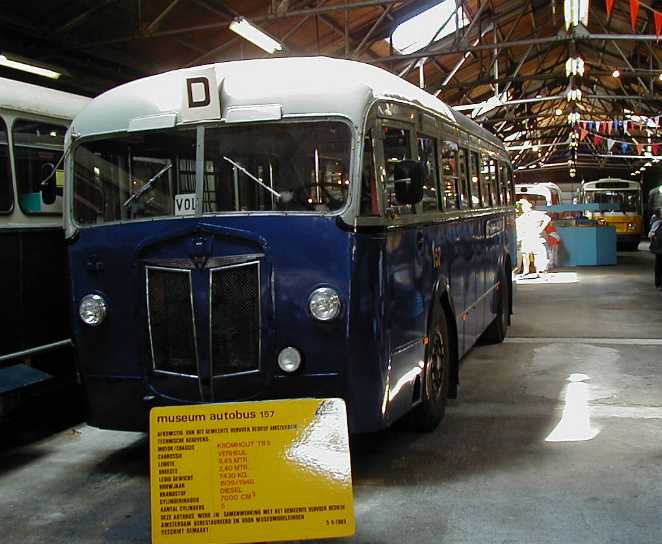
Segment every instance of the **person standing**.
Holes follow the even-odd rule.
[[[521,244],[521,250],[523,258],[523,276],[530,278],[537,278],[540,271],[546,271],[548,266],[547,253],[544,243],[543,233],[545,229],[550,222],[550,217],[543,212],[534,210],[532,205],[529,201],[522,199],[517,203],[521,208],[523,213],[516,219],[516,227],[518,239]],[[529,276],[530,264],[532,261],[535,271],[533,276]]]
[[[655,261],[654,278],[655,286],[658,290],[662,290],[662,210],[657,209],[654,215],[650,231],[648,235],[650,242],[650,251],[655,254]]]

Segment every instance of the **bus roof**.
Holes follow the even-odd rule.
[[[185,78],[195,76],[197,71],[213,69],[221,92],[221,119],[225,119],[229,108],[272,105],[280,106],[283,118],[305,115],[341,115],[349,117],[354,123],[359,124],[373,99],[390,99],[410,103],[438,113],[452,124],[457,124],[497,146],[504,145],[489,132],[464,116],[453,111],[440,100],[399,77],[380,68],[359,62],[322,57],[290,57],[282,58],[235,61],[176,70],[130,82],[110,90],[94,99],[75,121],[76,131],[80,136],[126,131],[133,120],[168,114],[177,114],[176,124],[182,124],[181,117],[185,86]]]
[[[641,190],[641,185],[638,181],[621,179],[619,178],[601,178],[601,179],[585,182],[583,182],[581,187],[583,190],[596,191],[613,189],[630,190]]]
[[[27,113],[65,120],[71,120],[90,102],[90,98],[9,79],[0,78],[0,109],[5,109],[23,113]]]

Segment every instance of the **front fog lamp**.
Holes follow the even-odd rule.
[[[301,354],[296,348],[292,347],[286,347],[279,353],[278,358],[278,365],[284,372],[291,373],[296,371],[300,367],[302,359]]]
[[[82,297],[79,307],[79,316],[84,323],[91,326],[97,326],[104,320],[107,312],[107,306],[105,300],[100,295],[94,294],[90,294]]]
[[[315,319],[322,321],[328,321],[335,318],[339,315],[341,307],[341,303],[339,295],[334,289],[327,287],[319,288],[313,291],[309,299],[309,308],[310,312]]]

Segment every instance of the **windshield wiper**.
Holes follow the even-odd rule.
[[[281,199],[283,195],[263,183],[260,179],[253,175],[243,167],[239,164],[226,156],[223,156],[224,161],[225,160],[242,172],[262,187],[271,193],[279,199]]]
[[[168,163],[151,178],[137,191],[128,198],[122,205],[122,207],[126,207],[145,193],[150,190],[154,183],[166,172],[171,169],[173,165],[172,161],[168,161]]]

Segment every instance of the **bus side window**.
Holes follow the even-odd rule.
[[[42,192],[42,182],[49,178],[62,156],[66,127],[50,123],[28,120],[16,120],[13,126],[13,148],[17,183],[18,199],[21,206],[26,213],[45,213],[62,214],[63,176],[62,165],[58,167],[62,174],[54,174],[50,179],[50,186],[53,192],[48,196]]]
[[[437,155],[437,139],[426,136],[420,134],[417,138],[418,160],[423,161],[426,166],[428,175],[427,181],[424,185],[424,189],[422,203],[422,211],[425,212],[439,211],[438,184],[437,180],[438,176]]]
[[[483,207],[491,207],[493,203],[491,187],[492,187],[492,180],[490,175],[489,162],[489,158],[485,155],[481,153],[481,167],[480,174],[481,182],[482,204]]]
[[[472,208],[481,208],[481,203],[480,181],[479,176],[479,160],[478,153],[474,151],[470,151],[470,168],[471,184],[470,182]]]
[[[11,169],[10,165],[9,154],[8,140],[6,127],[2,119],[0,119],[0,213],[7,213],[11,211],[13,202],[12,195]]]
[[[501,195],[499,181],[499,173],[497,167],[497,161],[494,159],[490,159],[490,174],[492,182],[491,187],[491,191],[493,202],[495,206],[501,204]]]
[[[444,210],[453,210],[458,209],[458,146],[453,142],[444,141],[442,145],[442,168],[443,184]]]
[[[469,178],[468,173],[469,169],[468,164],[468,154],[465,149],[461,148],[458,155],[459,161],[459,186],[460,208],[465,209],[470,208]]]
[[[514,188],[512,173],[510,166],[506,165],[506,171],[507,187],[508,203],[511,204],[515,203]]]
[[[361,188],[361,215],[368,216],[379,216],[380,212],[378,203],[374,161],[372,130],[370,130],[364,139],[363,158]]]
[[[400,204],[397,200],[395,193],[394,182],[394,173],[395,165],[400,161],[406,159],[412,159],[411,152],[411,140],[410,131],[406,129],[390,127],[384,127],[383,149],[386,174],[385,192],[384,196],[385,208],[395,217],[402,215],[412,214],[413,206]]]

